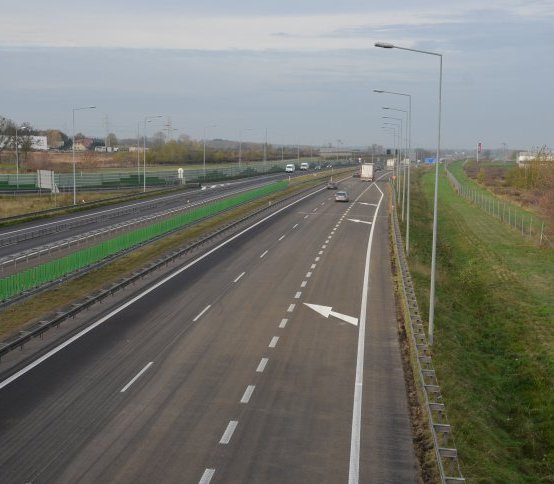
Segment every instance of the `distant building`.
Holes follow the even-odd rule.
[[[519,167],[523,167],[527,165],[531,161],[535,160],[539,154],[538,152],[523,151],[519,153],[516,160]],[[542,153],[540,158],[544,161],[554,161],[554,155],[550,154]]]
[[[75,140],[75,145],[74,147],[75,151],[86,151],[91,149],[93,145],[94,141],[93,139],[89,138],[83,138],[81,139]]]
[[[31,149],[34,150],[39,150],[44,151],[48,150],[47,136],[32,136],[30,137],[31,143]]]

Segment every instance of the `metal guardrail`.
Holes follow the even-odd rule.
[[[227,232],[236,228],[245,222],[261,215],[268,211],[274,210],[293,199],[299,197],[309,191],[316,189],[324,183],[312,187],[306,188],[267,206],[261,208],[210,233],[180,249],[176,250],[153,263],[114,284],[110,287],[102,290],[97,294],[72,305],[70,309],[56,314],[52,319],[40,321],[32,326],[21,331],[16,335],[0,343],[0,359],[13,350],[24,347],[26,343],[37,337],[42,338],[45,332],[52,328],[57,327],[64,321],[75,316],[82,311],[120,290],[134,283],[176,259],[185,255],[191,251],[213,241]],[[86,272],[95,269],[112,261],[118,257],[138,247],[134,248],[116,255],[93,266],[74,273],[55,283],[65,282]],[[153,239],[141,245],[153,242]]]
[[[460,468],[452,430],[447,418],[446,410],[439,385],[433,365],[431,352],[418,306],[409,269],[404,250],[404,246],[400,230],[396,208],[392,209],[393,236],[396,259],[401,272],[401,284],[403,296],[409,319],[412,347],[415,351],[416,359],[416,368],[424,397],[429,423],[430,430],[433,440],[435,453],[442,484],[465,483]]]

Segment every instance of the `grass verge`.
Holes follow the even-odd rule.
[[[433,359],[455,436],[463,473],[469,482],[554,482],[554,293],[554,252],[532,245],[511,229],[458,196],[441,174],[439,190],[439,228],[437,254],[436,320]],[[434,171],[414,170],[411,192],[411,244],[410,267],[420,307],[426,319],[428,312]]]

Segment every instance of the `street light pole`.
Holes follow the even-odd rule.
[[[208,128],[213,127],[215,127],[215,125],[208,125],[210,126],[205,126],[203,132],[203,175],[204,181],[206,178],[206,142],[207,132]]]
[[[401,96],[408,97],[409,102],[408,105],[408,129],[407,127],[408,135],[408,173],[407,184],[406,223],[406,256],[409,256],[409,252],[410,220],[410,196],[411,154],[411,136],[412,128],[411,121],[412,117],[411,112],[412,112],[411,105],[412,97],[410,94],[391,91],[381,90],[374,89],[373,92],[382,94],[381,93]]]
[[[81,110],[91,109],[95,109],[95,106],[86,106],[84,107],[72,108],[72,127],[73,131],[72,136],[72,153],[73,175],[73,204],[76,205],[76,173],[75,150],[75,112]]]
[[[404,135],[404,156],[401,163],[402,177],[402,203],[401,218],[403,223],[404,219],[406,195],[406,168],[404,162],[406,158],[406,154],[408,150],[408,146],[406,133],[409,129],[406,129]],[[406,121],[409,121],[408,116],[408,111],[400,109],[389,107],[383,107],[384,110],[391,110],[401,112],[406,115]]]
[[[395,120],[400,122],[400,136],[399,143],[398,164],[398,168],[397,172],[398,176],[397,181],[397,200],[399,203],[401,194],[400,187],[400,161],[402,154],[402,148],[403,126],[403,120],[400,118],[393,117],[387,116],[382,116],[383,119],[388,119]]]
[[[154,119],[161,118],[164,116],[162,115],[152,115],[150,116],[145,116],[144,118],[143,141],[143,193],[147,192],[146,191],[146,122],[150,122]]]
[[[431,269],[430,295],[429,310],[429,344],[433,345],[434,323],[435,295],[436,273],[436,250],[438,223],[438,185],[439,175],[440,153],[441,129],[441,115],[442,93],[442,64],[443,56],[439,53],[408,48],[397,46],[392,43],[375,43],[375,47],[378,47],[390,49],[394,48],[402,50],[410,51],[439,57],[439,80],[438,103],[438,124],[437,147],[435,179],[434,207],[433,224],[432,254]]]
[[[383,129],[392,129],[393,131],[393,138],[394,150],[395,154],[398,151],[397,148],[397,139],[398,133],[397,129],[399,128],[399,125],[395,123],[382,123],[385,125],[389,125],[387,126],[382,126]],[[398,166],[396,154],[395,155],[395,159],[394,157],[395,163],[393,169],[393,175],[396,176],[396,182],[399,178],[399,168]]]
[[[16,156],[16,183],[17,191],[19,191],[19,163],[18,142],[18,128],[16,124],[15,129],[15,136]],[[21,130],[28,129],[28,127],[26,126],[21,126],[19,129]]]
[[[243,133],[242,129],[239,129],[239,172],[241,168],[242,156],[242,133]],[[252,131],[252,128],[247,128],[243,131]]]

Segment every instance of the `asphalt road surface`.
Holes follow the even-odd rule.
[[[0,482],[67,483],[131,482],[226,483],[418,482],[397,333],[388,239],[385,183],[369,184],[352,178],[339,186],[350,193],[350,203],[335,203],[333,190],[323,190],[232,240],[129,304],[97,319],[94,328],[63,347],[58,347],[39,364],[0,382]]]
[[[0,227],[0,258],[7,258],[24,251],[28,251],[73,237],[77,237],[93,230],[105,229],[116,224],[125,223],[140,217],[151,216],[172,210],[192,207],[208,200],[218,197],[227,196],[283,179],[288,177],[283,173],[260,177],[208,184],[204,187],[199,189],[195,188],[159,195],[148,199],[123,202],[106,207],[95,208],[73,214],[57,216],[46,219],[40,219],[11,226]]]

